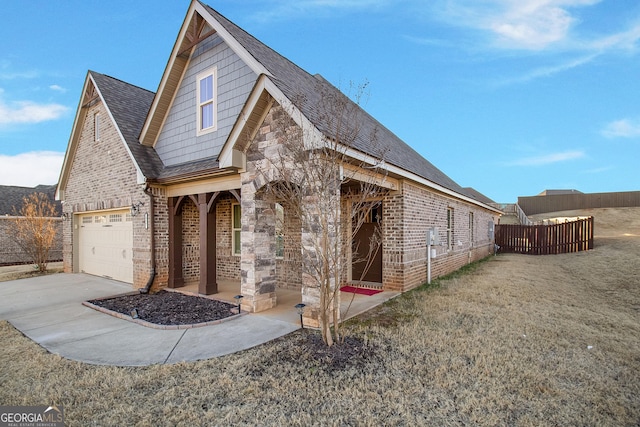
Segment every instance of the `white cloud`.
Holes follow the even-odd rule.
[[[59,92],[64,93],[66,92],[66,89],[56,84],[54,84],[49,86],[49,89]]]
[[[636,25],[628,30],[605,36],[604,37],[586,42],[583,47],[587,49],[599,51],[616,50],[634,50],[640,38],[640,25]]]
[[[589,6],[597,3],[601,0],[444,0],[439,2],[437,12],[440,17],[450,23],[485,31],[492,37],[497,47],[511,49],[534,50],[541,50],[566,40],[577,20],[571,13],[571,8]]]
[[[602,173],[607,172],[614,169],[614,167],[610,166],[604,166],[606,167],[602,167],[590,169],[583,171],[583,173],[588,174],[598,174]]]
[[[585,156],[585,152],[578,150],[572,150],[574,151],[569,151],[545,154],[545,155],[524,158],[508,163],[511,166],[543,166],[551,164],[573,160],[581,158]]]
[[[546,4],[531,5],[525,2],[518,5],[511,5],[503,14],[491,17],[485,25],[498,36],[500,40],[510,47],[538,50],[565,38],[574,20],[565,9]]]
[[[0,80],[28,79],[32,79],[38,77],[39,73],[33,70],[27,71],[20,71],[16,72],[4,70],[0,70]]]
[[[24,70],[16,71],[12,70],[12,62],[5,59],[0,59],[0,80],[28,79],[36,78],[40,74],[34,70]]]
[[[61,104],[40,104],[30,101],[23,101],[15,102],[9,105],[0,100],[0,125],[13,124],[36,123],[58,119],[69,109]]]
[[[598,54],[592,54],[563,62],[556,65],[536,68],[518,77],[503,79],[497,83],[498,86],[502,86],[519,83],[525,83],[535,79],[549,77],[554,75],[583,65],[590,62],[599,56]]]
[[[625,118],[625,119],[618,120],[608,123],[601,132],[602,135],[607,138],[633,138],[640,137],[640,119],[633,120]]]
[[[33,187],[41,184],[45,185],[49,185],[57,183],[60,173],[65,153],[49,151],[35,151],[12,155],[0,155],[0,185],[11,185],[29,187]]]
[[[601,3],[602,0],[430,0],[429,7],[421,6],[422,11],[426,9],[428,18],[442,21],[451,26],[461,27],[478,31],[474,34],[475,46],[483,51],[518,53],[529,58],[554,58],[555,64],[536,67],[520,76],[501,80],[498,85],[521,83],[558,74],[590,63],[600,56],[612,53],[636,53],[640,39],[640,25],[638,21],[627,23],[612,22],[599,33],[593,31],[593,22],[598,19],[598,15],[594,13],[578,15],[579,9],[585,9]],[[598,22],[596,28],[602,27]]]

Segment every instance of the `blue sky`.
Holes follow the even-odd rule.
[[[240,26],[311,73],[319,73],[341,89],[368,81],[369,95],[363,106],[376,118],[461,185],[473,187],[499,202],[515,202],[518,196],[534,195],[546,189],[573,188],[585,192],[640,191],[640,2],[630,0],[211,0],[206,2]],[[0,28],[0,185],[56,184],[87,69],[91,69],[155,91],[190,1],[111,0],[107,2],[26,0],[3,2],[3,24]]]

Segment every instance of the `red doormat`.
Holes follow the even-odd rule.
[[[366,295],[370,296],[382,292],[382,290],[369,289],[365,288],[359,288],[351,286],[344,286],[339,289],[343,292],[347,292]]]

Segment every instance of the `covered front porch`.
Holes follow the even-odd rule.
[[[272,196],[263,192],[264,182],[255,179],[231,182],[231,188],[209,184],[205,187],[217,190],[191,194],[184,189],[167,193],[168,239],[168,288],[204,295],[237,304],[236,296],[241,295],[242,310],[250,312],[271,312],[289,321],[299,321],[295,306],[300,303],[305,304],[305,321],[317,325],[320,302],[318,285],[310,279],[311,269],[304,273],[304,262],[311,263],[310,252],[303,250],[302,245],[318,241],[316,227],[307,217],[306,226],[286,202],[276,202]],[[384,197],[377,197],[366,202],[367,209],[361,221],[361,231],[352,238],[350,234],[335,233],[331,239],[344,239],[348,244],[339,243],[344,259],[340,263],[349,267],[336,273],[333,283],[339,287],[348,284],[383,290],[384,274],[383,263],[384,257],[382,241],[385,204]],[[395,296],[397,292],[386,292],[372,296],[340,292],[336,295],[341,308],[341,319],[346,319]],[[338,218],[332,228],[346,230],[352,229],[351,216],[356,207],[353,203],[355,183],[338,189],[332,202],[336,205]],[[377,246],[366,267],[356,253],[374,240]],[[199,190],[206,186],[193,186]]]

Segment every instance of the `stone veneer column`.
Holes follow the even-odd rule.
[[[321,258],[316,252],[316,248],[322,248],[324,233],[319,223],[302,223],[302,230],[301,243],[304,249],[302,255],[303,270],[302,275],[302,303],[306,305],[303,317],[305,325],[318,328],[321,312],[321,292],[318,281],[313,275],[312,263],[319,263]],[[318,218],[324,215],[329,220],[326,246],[331,247],[338,247],[336,240],[340,238],[338,231],[341,215],[340,190],[338,185],[335,194],[331,194],[326,183],[318,183],[319,187],[315,190],[310,190],[305,200],[309,214],[307,218]],[[340,284],[336,274],[339,269],[330,277],[330,286],[333,291]],[[336,292],[336,299],[335,304],[340,305],[340,292]],[[341,262],[345,262],[338,253],[335,258]],[[331,309],[329,310],[330,323],[332,319]],[[331,218],[334,211],[336,218]],[[318,199],[326,196],[325,200]],[[323,209],[327,212],[322,213]]]
[[[242,228],[241,233],[241,292],[244,297],[242,301],[243,309],[253,312],[258,312],[270,309],[276,306],[276,291],[275,228],[275,215],[273,207],[268,203],[260,198],[260,194],[255,191],[256,183],[250,179],[242,182],[241,217]]]

